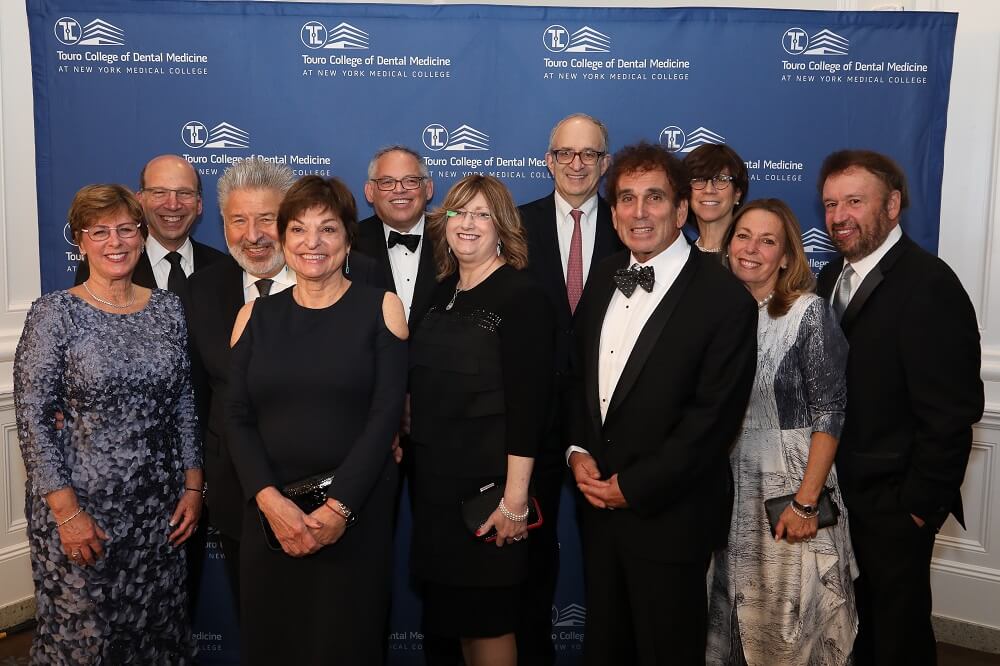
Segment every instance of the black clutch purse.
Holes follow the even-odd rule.
[[[832,500],[831,496],[832,488],[824,487],[819,496],[818,503],[818,528],[822,529],[836,524],[840,513],[839,507]],[[788,507],[795,496],[795,492],[784,496],[772,498],[764,501],[764,505],[773,538],[775,534],[775,528],[784,510]]]
[[[462,501],[461,510],[463,521],[467,529],[475,536],[479,529],[497,508],[503,496],[504,487],[494,482],[482,488],[476,495]],[[531,530],[540,527],[544,521],[536,497],[528,497],[528,507],[527,528]],[[494,527],[488,533],[475,537],[485,542],[492,542],[496,540],[497,533]]]
[[[327,499],[326,490],[331,484],[334,478],[334,472],[330,471],[294,482],[278,489],[282,495],[294,502],[304,513],[309,514],[325,503]],[[274,533],[265,515],[258,506],[257,510],[267,544],[273,551],[282,551],[281,545]]]

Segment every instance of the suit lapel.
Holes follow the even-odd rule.
[[[562,312],[562,319],[569,321],[572,316],[569,308],[563,264],[559,248],[555,202],[553,193],[548,196],[540,207],[540,217],[536,221],[536,229],[539,245],[540,257],[537,258],[536,265],[541,266],[545,272],[544,279],[551,287],[559,308]]]
[[[599,264],[601,260],[622,249],[622,245],[613,226],[610,207],[604,199],[599,196],[598,200],[595,242],[591,266],[591,275],[593,272],[593,268]],[[587,281],[589,284],[589,275]]]
[[[587,409],[596,432],[601,433],[601,420],[599,400],[599,376],[600,346],[604,320],[616,287],[611,277],[615,271],[628,265],[630,257],[629,252],[623,252],[609,267],[607,276],[602,275],[603,284],[597,282],[592,288],[599,290],[595,297],[596,303],[591,312],[591,318],[586,329],[591,333],[585,338],[587,344],[584,373],[584,383],[586,394]]]
[[[156,282],[152,269],[148,254],[149,253],[143,252],[138,261],[132,277],[132,282],[140,286],[152,289],[158,288]]]
[[[422,304],[425,300],[430,298],[436,284],[436,272],[433,248],[433,242],[427,230],[427,223],[425,217],[424,231],[422,235],[417,275],[414,287],[413,304]],[[411,303],[411,313],[413,308]]]
[[[908,249],[912,242],[904,235],[886,254],[879,262],[876,267],[871,270],[859,286],[857,291],[852,297],[841,319],[841,326],[845,334],[849,334],[859,314],[868,300],[884,279],[885,274],[890,271],[900,256]]]
[[[697,262],[700,258],[696,250],[692,250],[684,266],[640,333],[632,350],[612,395],[607,411],[608,415],[621,403],[628,394],[637,379],[659,339],[663,330],[676,308],[697,270]]]
[[[361,248],[364,253],[366,248],[371,257],[378,262],[383,271],[386,282],[394,293],[396,289],[393,277],[384,230],[383,223],[376,214],[370,221],[362,226],[366,239],[365,248]]]

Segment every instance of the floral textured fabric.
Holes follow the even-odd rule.
[[[858,572],[848,532],[847,516],[837,484],[836,469],[831,467],[826,483],[842,513],[836,525],[819,530],[815,538],[805,543],[774,542],[763,505],[764,500],[798,491],[807,463],[812,432],[823,432],[839,438],[844,420],[847,343],[826,302],[811,293],[798,298],[786,315],[773,320],[764,307],[759,314],[757,372],[741,435],[730,456],[735,488],[735,501],[727,549],[715,553],[710,599],[707,663],[713,665],[786,666],[840,666],[848,664],[858,625],[852,583]]]
[[[179,299],[169,292],[154,290],[147,307],[131,315],[102,312],[64,290],[45,295],[32,304],[15,356],[14,391],[18,433],[27,476],[26,509],[38,622],[31,651],[32,664],[190,664],[195,650],[187,616],[184,549],[169,545],[170,518],[184,490],[184,470],[201,467],[198,427],[191,384],[184,313]],[[104,556],[92,568],[75,565],[63,551],[56,523],[43,496],[68,485],[73,487],[81,506],[108,535]],[[65,428],[55,429],[55,413],[64,413]]]

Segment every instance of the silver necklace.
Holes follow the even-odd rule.
[[[758,308],[761,309],[768,305],[773,298],[775,293],[773,290],[765,298],[761,300],[757,301]]]
[[[450,311],[455,304],[458,294],[466,290],[459,287],[457,283],[452,297],[445,307],[446,310]],[[483,273],[477,281],[472,284],[471,288],[475,287],[486,277],[487,271],[492,268],[497,259],[493,259],[483,272]]]
[[[89,295],[96,301],[107,306],[119,309],[125,309],[130,307],[133,305],[135,298],[135,291],[130,284],[129,297],[125,304],[118,304],[108,300],[106,300],[96,295],[89,287],[86,280],[82,285]]]

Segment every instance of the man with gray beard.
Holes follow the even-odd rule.
[[[286,267],[277,227],[278,209],[285,194],[295,180],[291,170],[285,166],[250,157],[230,166],[218,181],[217,190],[226,243],[231,256],[193,274],[189,280],[188,329],[196,397],[203,433],[208,523],[217,530],[237,608],[239,604],[239,543],[244,507],[241,488],[230,457],[225,436],[224,404],[229,372],[230,336],[238,312],[245,303],[292,287],[296,282],[295,274]],[[344,272],[352,281],[383,286],[375,262],[354,252],[349,261],[350,270]],[[201,552],[189,552],[192,591],[197,592]]]

